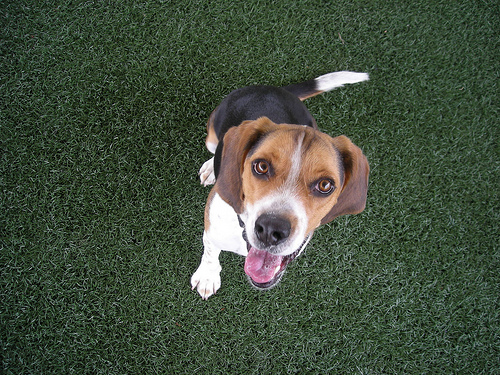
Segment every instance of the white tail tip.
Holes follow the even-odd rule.
[[[363,73],[347,71],[340,71],[336,72],[330,73],[320,76],[315,79],[316,82],[317,90],[325,92],[336,88],[341,87],[346,84],[351,84],[369,80],[369,73]]]

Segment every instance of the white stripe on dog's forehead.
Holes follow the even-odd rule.
[[[288,188],[293,188],[296,186],[296,182],[300,174],[302,166],[302,146],[305,135],[305,132],[301,132],[297,140],[297,144],[291,157],[291,165],[290,170],[284,185]]]

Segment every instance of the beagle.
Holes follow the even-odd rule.
[[[362,151],[345,136],[331,137],[319,131],[315,120],[302,102],[308,98],[344,85],[369,80],[368,74],[345,71],[326,74],[308,81],[283,87],[263,86],[249,86],[231,92],[210,115],[207,125],[206,147],[215,156],[203,164],[199,172],[201,183],[207,185],[214,184],[207,201],[204,218],[205,224],[203,236],[204,252],[199,266],[191,279],[191,285],[204,300],[217,292],[221,285],[219,255],[221,250],[230,251],[246,257],[244,269],[252,286],[262,290],[275,286],[281,279],[288,264],[303,252],[315,229],[341,215],[361,213],[365,207],[368,186],[369,164]]]

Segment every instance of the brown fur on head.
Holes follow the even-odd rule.
[[[326,223],[341,215],[358,213],[364,210],[366,199],[369,168],[368,162],[362,151],[345,136],[333,138],[317,130],[299,125],[275,124],[266,117],[262,117],[254,121],[246,121],[237,127],[230,128],[224,137],[220,171],[215,187],[220,195],[239,214],[244,214],[248,207],[264,201],[274,193],[275,210],[288,217],[292,223],[296,222],[295,211],[289,208],[287,200],[299,201],[309,221],[304,228],[307,235],[321,224]],[[266,174],[259,175],[255,170],[255,162],[263,161],[270,167]],[[318,184],[326,184],[327,180],[333,184],[333,190],[327,194],[318,190]],[[282,194],[282,198],[276,198],[277,191]]]

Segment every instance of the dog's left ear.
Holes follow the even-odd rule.
[[[219,195],[225,201],[239,214],[242,212],[244,198],[242,190],[242,179],[243,165],[246,157],[251,148],[266,134],[278,126],[266,117],[262,117],[256,120],[249,120],[245,121],[238,126],[230,128],[225,135],[217,148],[214,161],[216,180],[215,187]]]
[[[336,204],[332,208],[330,212],[322,219],[321,224],[327,223],[339,216],[347,214],[356,214],[361,212],[365,209],[368,186],[369,166],[367,159],[359,147],[353,144],[350,139],[344,136],[339,136],[333,139],[333,145],[339,152],[341,156],[344,170],[344,181],[341,192]]]

